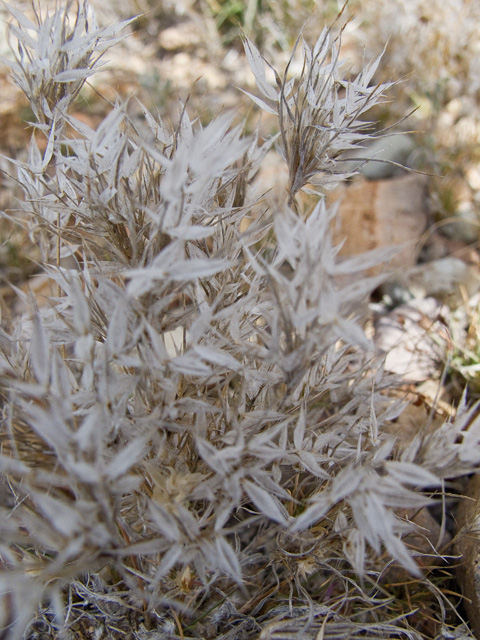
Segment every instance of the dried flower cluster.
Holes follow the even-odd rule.
[[[303,64],[299,78],[278,77],[276,86],[267,83],[262,56],[249,40],[244,45],[263,98],[255,101],[279,117],[282,151],[290,172],[289,207],[261,211],[251,183],[273,139],[260,144],[255,136],[245,137],[233,114],[223,113],[205,126],[182,106],[177,125],[170,128],[143,107],[147,135],[138,130],[120,103],[95,131],[67,113],[84,80],[97,70],[100,55],[117,39],[121,26],[100,31],[86,0],[72,18],[71,5],[33,23],[11,7],[19,27],[11,26],[19,45],[12,77],[28,96],[47,144],[42,154],[33,138],[27,159],[11,161],[23,190],[22,215],[16,218],[42,247],[44,272],[59,290],[39,307],[33,297],[24,296],[31,310],[0,332],[1,431],[0,558],[0,625],[9,640],[28,636],[39,622],[65,639],[83,623],[97,625],[96,637],[125,637],[127,627],[134,638],[286,638],[289,628],[300,625],[305,637],[421,637],[402,615],[382,621],[374,612],[389,601],[381,586],[381,576],[393,559],[417,577],[421,572],[404,536],[413,527],[404,516],[407,509],[423,507],[444,479],[470,472],[480,463],[480,421],[473,410],[435,432],[422,432],[402,449],[385,428],[403,408],[384,393],[392,383],[375,357],[356,317],[379,279],[356,275],[385,257],[377,252],[340,261],[328,230],[335,213],[320,197],[313,210],[303,211],[294,195],[308,183],[324,184],[335,172],[338,155],[367,137],[360,115],[381,98],[383,87],[370,86],[376,63],[350,82],[341,77],[338,52],[326,30],[312,49],[301,41]]]
[[[309,184],[325,188],[353,174],[339,168],[338,160],[349,150],[354,149],[373,136],[370,123],[361,119],[362,115],[381,100],[389,84],[370,85],[381,58],[365,66],[355,79],[345,80],[340,59],[340,37],[332,39],[330,29],[325,28],[312,49],[300,36],[297,41],[295,49],[300,43],[303,49],[299,75],[289,78],[289,71],[294,59],[295,50],[286,68],[282,78],[269,64],[275,75],[276,87],[269,84],[265,77],[264,61],[253,43],[246,40],[245,50],[259,90],[268,101],[252,96],[253,100],[264,110],[278,117],[282,143],[281,152],[288,167],[290,179],[288,187],[291,206],[298,191],[304,189]]]

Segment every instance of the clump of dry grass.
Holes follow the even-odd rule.
[[[253,100],[265,111],[278,117],[282,143],[280,151],[289,169],[289,205],[293,205],[295,196],[301,189],[319,195],[306,185],[311,185],[325,189],[355,174],[355,170],[348,172],[340,168],[339,159],[346,161],[345,152],[359,147],[373,137],[372,124],[361,118],[364,113],[381,101],[390,84],[371,85],[372,81],[381,58],[365,66],[355,78],[346,80],[342,70],[343,64],[340,59],[340,35],[333,39],[330,29],[325,28],[312,49],[300,36],[282,76],[269,64],[275,78],[275,86],[265,80],[264,61],[252,41],[245,40],[245,51],[263,99],[253,96]],[[299,74],[291,76],[290,69],[295,63],[295,49],[302,47],[301,60],[297,62],[300,70]]]
[[[385,429],[403,407],[384,393],[393,384],[376,357],[356,315],[380,279],[355,276],[389,254],[376,252],[340,261],[329,231],[334,212],[320,196],[312,210],[303,210],[295,195],[317,176],[320,187],[330,180],[340,153],[366,139],[361,114],[382,97],[383,87],[371,86],[376,62],[350,82],[341,77],[338,51],[327,29],[312,49],[303,41],[300,75],[268,78],[260,52],[246,40],[247,54],[263,97],[254,100],[279,117],[281,149],[290,173],[288,206],[259,211],[251,182],[273,140],[245,137],[233,114],[223,113],[204,126],[182,106],[174,127],[142,108],[149,135],[140,135],[122,103],[117,104],[96,131],[68,114],[71,98],[98,65],[99,55],[119,36],[120,26],[100,31],[86,0],[71,19],[71,5],[33,24],[12,8],[20,47],[13,77],[31,101],[37,129],[48,141],[42,154],[33,138],[27,160],[11,161],[23,190],[23,214],[16,219],[42,247],[43,269],[59,290],[39,309],[33,297],[24,296],[31,311],[0,331],[0,378],[2,386],[1,520],[0,621],[7,639],[41,632],[67,638],[93,628],[95,637],[182,638],[288,637],[293,630],[307,637],[427,637],[408,623],[414,609],[396,607],[391,585],[400,565],[421,583],[422,551],[410,548],[406,537],[413,527],[406,514],[429,503],[446,479],[471,472],[480,462],[478,443],[480,423],[473,409],[434,432],[422,431],[408,446],[397,442]],[[443,623],[441,596],[436,614],[438,627]]]

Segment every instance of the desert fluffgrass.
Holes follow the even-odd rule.
[[[327,28],[312,49],[300,39],[300,75],[277,74],[269,81],[262,56],[249,40],[244,44],[262,96],[254,100],[279,118],[280,137],[261,141],[245,134],[234,113],[221,113],[206,125],[180,104],[177,123],[170,126],[141,106],[147,134],[140,132],[120,101],[96,131],[72,116],[67,109],[103,53],[120,35],[120,26],[99,30],[87,0],[31,22],[12,8],[19,48],[12,76],[31,101],[38,134],[47,137],[43,153],[33,138],[27,159],[10,162],[24,193],[16,220],[42,248],[42,269],[57,288],[44,305],[24,294],[29,310],[0,332],[2,408],[1,584],[3,637],[12,639],[43,632],[64,637],[89,633],[96,637],[285,638],[300,631],[304,637],[427,637],[408,623],[415,609],[393,605],[393,576],[411,574],[420,585],[425,553],[408,545],[409,513],[430,503],[446,479],[472,472],[480,462],[476,409],[459,411],[457,420],[435,431],[421,430],[410,444],[398,442],[387,428],[404,406],[386,393],[395,381],[386,374],[357,317],[381,279],[360,274],[389,255],[382,251],[340,260],[329,232],[335,213],[320,193],[314,206],[305,211],[296,194],[310,184],[321,187],[342,177],[334,166],[342,153],[369,137],[360,116],[381,98],[385,87],[374,83],[376,61],[352,81],[342,77],[338,49]],[[290,174],[286,205],[271,210],[258,198],[252,184],[263,158],[277,140]]]

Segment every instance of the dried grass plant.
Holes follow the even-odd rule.
[[[408,446],[395,439],[387,428],[403,408],[385,392],[392,386],[357,317],[379,279],[357,275],[387,256],[378,252],[340,260],[329,232],[334,213],[321,195],[312,210],[303,210],[297,192],[339,179],[336,164],[341,153],[361,143],[369,135],[360,116],[381,98],[386,87],[371,84],[377,61],[352,80],[342,76],[337,41],[327,28],[311,48],[299,38],[300,75],[274,73],[270,82],[262,55],[248,39],[244,47],[262,96],[254,101],[279,119],[278,147],[290,170],[288,204],[275,210],[261,207],[251,182],[273,142],[245,136],[235,114],[223,113],[204,126],[183,107],[173,128],[143,108],[148,135],[140,132],[120,102],[95,131],[67,111],[87,78],[98,70],[101,55],[120,37],[122,25],[100,30],[87,0],[31,21],[11,6],[11,33],[17,42],[11,76],[31,101],[37,135],[46,135],[45,152],[40,152],[34,135],[26,159],[11,160],[11,174],[23,190],[19,213],[3,212],[42,246],[43,270],[59,290],[39,307],[34,297],[20,293],[31,310],[0,332],[1,431],[0,608],[1,638],[248,638],[429,638],[408,622],[416,607],[399,607],[392,574],[438,598],[437,629],[444,623],[445,596],[423,567],[432,557],[442,565],[441,550],[424,555],[408,545],[408,533],[416,529],[405,514],[429,504],[446,480],[474,471],[480,463],[480,421],[475,411],[460,408],[457,419],[432,432],[425,427]]]

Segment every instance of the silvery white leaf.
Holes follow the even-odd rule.
[[[397,536],[391,535],[384,541],[388,552],[402,564],[404,568],[417,578],[422,578],[422,572],[420,568],[415,562],[406,546]]]
[[[215,540],[215,547],[217,554],[217,562],[219,567],[239,584],[242,582],[242,571],[237,556],[232,548],[225,539],[224,537],[219,535]]]
[[[182,544],[173,544],[164,555],[158,568],[155,574],[155,580],[157,581],[164,577],[175,565],[179,561],[184,560],[185,550]]]
[[[178,238],[189,241],[198,240],[206,238],[210,236],[215,232],[215,228],[212,226],[205,226],[195,225],[179,225],[169,230],[169,234],[173,237]]]
[[[306,422],[306,417],[303,409],[301,412],[294,430],[294,445],[299,452],[303,446],[303,442],[305,434]]]
[[[372,344],[358,324],[352,320],[347,320],[343,318],[338,318],[336,324],[338,328],[341,338],[351,345],[359,345],[368,350],[372,350]]]
[[[138,436],[130,442],[111,460],[106,469],[107,476],[112,480],[114,480],[125,474],[131,467],[135,465],[146,452],[146,444],[143,438]]]
[[[75,311],[74,316],[74,320],[77,331],[81,335],[85,334],[89,329],[90,325],[90,309],[84,293],[81,288],[78,276],[74,276],[70,284],[70,293],[74,306]]]
[[[92,335],[87,333],[78,337],[75,341],[74,347],[74,351],[75,355],[78,359],[82,361],[89,362],[91,358],[94,351],[95,343],[94,339]]]
[[[244,49],[251,69],[255,77],[257,85],[264,95],[270,100],[277,101],[278,97],[278,93],[276,89],[266,81],[265,74],[265,63],[263,58],[254,44],[248,39],[248,38],[244,38]]]
[[[387,470],[390,476],[400,483],[410,484],[420,488],[421,487],[434,487],[440,485],[440,480],[432,473],[419,465],[413,463],[391,460],[384,463]]]
[[[8,3],[5,2],[4,5],[21,26],[26,29],[32,31],[37,31],[38,27],[33,23],[20,11]]]
[[[247,95],[253,101],[264,111],[273,115],[278,115],[278,111],[259,98],[253,94],[243,89],[240,89],[243,93]]]
[[[52,79],[56,82],[62,82],[66,83],[71,82],[75,82],[79,80],[83,80],[93,75],[99,71],[98,69],[86,68],[84,69],[70,69],[59,72],[54,75]]]
[[[113,355],[117,355],[121,353],[127,339],[128,321],[128,309],[125,303],[121,302],[118,302],[112,314],[108,327],[107,339],[105,343],[110,354]]]
[[[9,27],[10,32],[14,34],[18,41],[25,45],[31,49],[35,50],[37,42],[32,38],[29,34],[22,30],[17,28],[15,25],[11,24]]]
[[[308,470],[319,478],[328,479],[331,477],[329,475],[318,463],[317,457],[312,453],[308,451],[300,450],[298,453],[298,457],[305,467]]]
[[[178,542],[182,537],[178,526],[173,517],[157,504],[153,501],[150,501],[149,506],[149,511],[154,523],[166,538],[174,543]]]
[[[276,498],[255,483],[247,480],[244,480],[242,484],[248,496],[253,503],[260,511],[264,515],[276,522],[284,526],[287,526],[287,520],[286,513],[284,509]]]
[[[232,356],[228,352],[205,346],[197,345],[192,349],[198,356],[207,362],[220,367],[235,371],[241,370],[241,364]]]
[[[34,497],[35,501],[41,511],[52,525],[62,534],[66,536],[71,536],[80,532],[84,525],[79,512],[72,506],[67,505],[66,501],[60,501],[46,494],[35,492]]]
[[[193,354],[190,353],[181,355],[171,359],[168,365],[174,370],[185,375],[189,375],[202,377],[211,375],[213,371],[209,366],[201,362],[199,358]]]
[[[333,504],[329,496],[325,495],[318,495],[309,507],[298,516],[295,518],[291,527],[292,532],[302,531],[315,524],[323,518],[329,510]]]
[[[42,385],[47,385],[50,375],[50,370],[49,343],[38,312],[33,316],[33,332],[30,349],[30,361],[35,376],[38,382]]]

